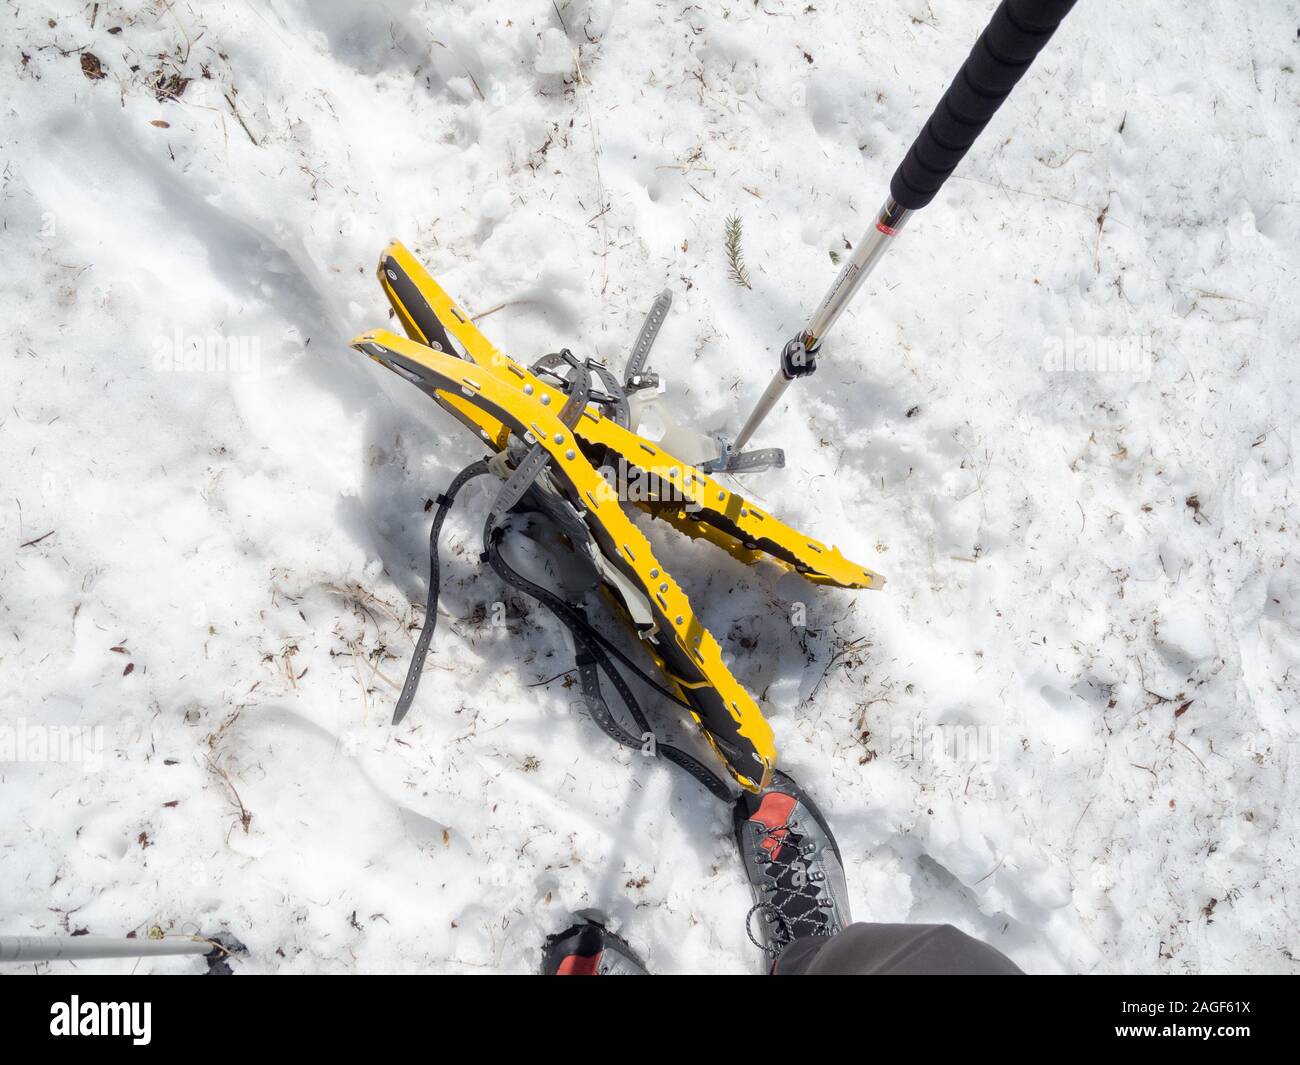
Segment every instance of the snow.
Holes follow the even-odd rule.
[[[522,360],[565,346],[621,364],[655,293],[676,296],[650,365],[701,428],[736,431],[776,361],[880,203],[892,170],[989,16],[992,1],[539,2],[177,3],[23,4],[6,8],[0,41],[4,348],[0,584],[0,934],[234,932],[251,949],[242,971],[532,971],[543,939],[579,908],[603,909],[657,972],[757,972],[728,812],[682,775],[615,749],[553,678],[571,663],[564,637],[536,610],[495,610],[503,589],[476,564],[480,491],[448,522],[444,612],[417,705],[399,728],[387,722],[422,616],[428,518],[422,508],[480,449],[416,390],[346,348],[349,337],[389,320],[372,268],[387,239],[403,239],[500,346]],[[1297,196],[1296,4],[1146,6],[1091,0],[1081,4],[933,205],[916,216],[828,342],[819,373],[795,387],[754,443],[785,447],[789,466],[737,486],[762,506],[889,577],[878,594],[824,589],[649,529],[775,727],[782,763],[819,799],[840,840],[858,920],[950,922],[993,943],[1030,972],[1296,971],[1300,578],[1296,578]],[[752,290],[728,279],[722,223],[738,212]],[[81,971],[195,971],[197,961],[81,962]]]

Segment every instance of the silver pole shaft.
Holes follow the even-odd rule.
[[[744,426],[732,445],[732,451],[737,452],[743,449],[759,426],[784,393],[791,379],[786,377],[783,369],[778,369],[753,410]]]
[[[880,209],[871,228],[859,242],[798,339],[803,351],[811,355],[816,353],[823,339],[888,249],[893,237],[898,233],[912,212],[900,206],[891,196]],[[766,417],[778,402],[791,381],[800,374],[790,370],[783,351],[782,364],[762,395],[731,447],[737,453],[747,444]]]
[[[810,351],[815,350],[887,250],[892,241],[912,212],[900,207],[890,196],[877,214],[872,226],[860,241],[804,330],[805,343]]]
[[[140,939],[123,939],[101,936],[61,937],[47,936],[0,936],[0,962],[26,962],[204,954],[213,950],[212,943],[180,937],[160,940]]]

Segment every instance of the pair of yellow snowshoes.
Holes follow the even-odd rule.
[[[656,378],[645,371],[645,360],[667,307],[667,294],[656,302],[621,381],[601,362],[579,360],[567,351],[544,357],[529,370],[494,347],[405,247],[395,242],[383,252],[377,276],[407,336],[377,329],[356,337],[351,346],[415,384],[480,438],[491,455],[462,474],[440,502],[432,538],[434,551],[426,625],[394,720],[400,720],[414,696],[436,615],[438,530],[456,489],[469,477],[494,473],[503,481],[485,527],[485,558],[511,585],[541,599],[574,634],[583,689],[594,718],[611,736],[682,765],[718,794],[711,772],[680,749],[658,743],[609,656],[620,659],[659,691],[688,710],[732,779],[750,792],[768,785],[777,760],[772,731],[754,699],[729,671],[716,638],[699,621],[688,599],[630,515],[638,508],[696,538],[705,538],[748,564],[764,557],[816,583],[856,589],[881,587],[881,577],[775,518],[718,482],[710,473],[746,468],[747,456],[709,455],[708,439],[685,431],[653,441],[637,434],[638,414],[659,395]],[[563,542],[595,566],[603,587],[642,640],[660,676],[649,678],[587,620],[580,606],[522,576],[500,553],[505,515],[519,509],[541,511],[555,522]],[[621,724],[605,707],[598,684],[602,669],[629,706],[640,732]],[[649,489],[631,502],[607,474],[614,468]],[[666,449],[676,438],[689,454],[680,458]]]

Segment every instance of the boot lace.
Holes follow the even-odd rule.
[[[771,828],[762,827],[754,862],[766,867],[767,880],[760,889],[768,896],[754,905],[746,915],[746,931],[751,941],[774,959],[795,939],[813,936],[829,936],[833,933],[830,911],[834,903],[823,891],[824,873],[812,867],[810,859],[817,846],[797,832],[798,820],[792,820],[785,825]],[[753,933],[754,914],[761,914],[771,927],[771,942],[764,942]]]

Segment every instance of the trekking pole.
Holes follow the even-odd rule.
[[[75,937],[39,936],[0,936],[0,962],[26,962],[182,955],[206,955],[214,950],[213,942],[205,939],[179,937],[156,940],[146,939],[118,939],[110,936],[89,936]]]
[[[730,449],[737,452],[742,449],[794,379],[811,374],[816,368],[816,356],[826,335],[882,257],[912,213],[928,205],[1073,6],[1076,0],[1003,0],[983,33],[891,179],[889,196],[804,329],[784,346],[779,368]]]

